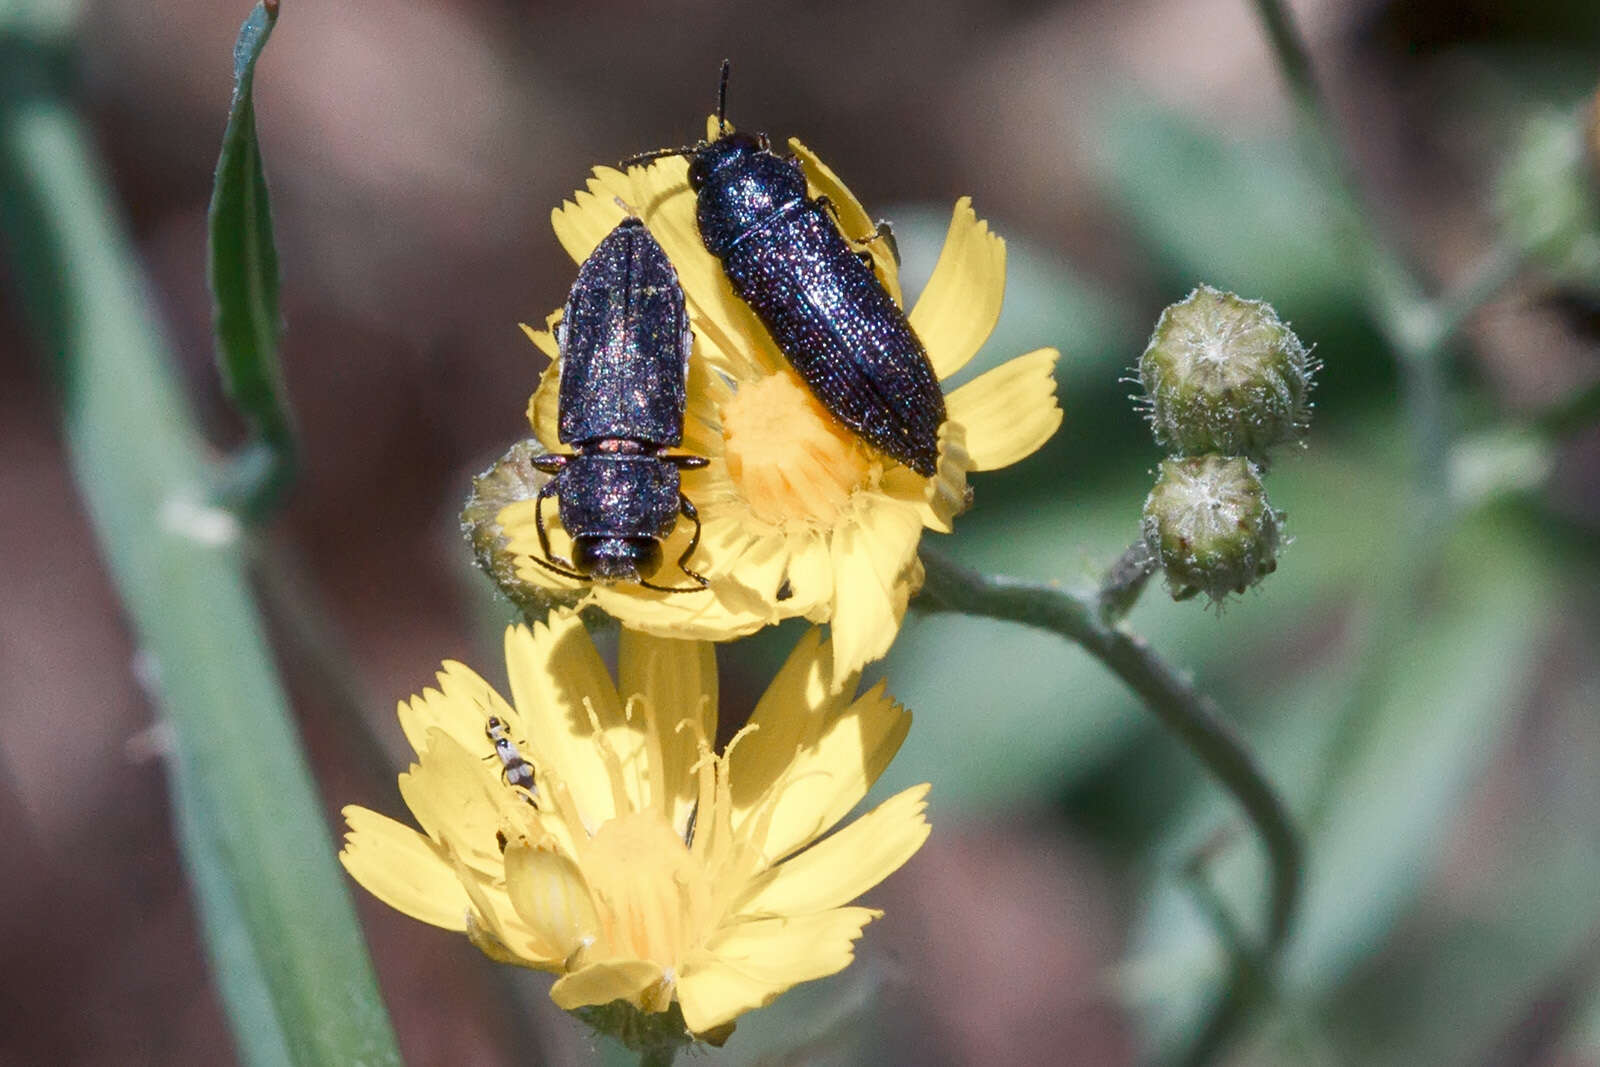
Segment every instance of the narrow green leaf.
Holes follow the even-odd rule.
[[[222,487],[223,501],[259,518],[280,500],[294,477],[295,455],[294,433],[279,361],[280,338],[279,277],[268,191],[258,142],[252,90],[255,68],[276,21],[279,5],[274,1],[258,3],[241,28],[234,50],[235,84],[209,211],[210,269],[218,366],[226,393],[250,424],[255,438],[229,465]]]
[[[147,287],[82,121],[46,81],[0,97],[0,239],[34,314],[42,343],[59,373],[64,438],[74,475],[143,657],[150,665],[155,698],[174,735],[172,777],[178,836],[199,906],[204,936],[241,1058],[248,1064],[390,1064],[400,1060],[318,794],[307,766],[250,588],[244,539],[235,515],[209,504],[206,447],[146,299]]]

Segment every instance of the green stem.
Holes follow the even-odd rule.
[[[640,1052],[640,1067],[670,1067],[674,1063],[679,1045],[649,1047]]]
[[[210,504],[208,452],[148,304],[148,291],[83,123],[53,83],[6,62],[0,65],[0,224],[12,268],[58,376],[65,444],[76,480],[139,646],[155,669],[152,690],[175,738],[169,770],[177,834],[197,901],[214,973],[243,1060],[252,1063],[399,1063],[398,1052],[317,794],[251,593],[238,521]],[[0,19],[0,56],[26,44],[7,38]]]
[[[1106,572],[1102,579],[1097,595],[1098,617],[1105,626],[1114,626],[1132,610],[1150,579],[1160,568],[1159,560],[1142,538],[1131,544]]]
[[[1223,942],[1229,957],[1229,975],[1226,991],[1219,999],[1205,1026],[1183,1057],[1183,1064],[1198,1067],[1211,1063],[1257,998],[1269,988],[1268,968],[1224,900],[1206,875],[1203,853],[1189,865],[1184,874],[1193,899]]]
[[[1396,357],[1400,375],[1405,428],[1410,439],[1412,468],[1404,525],[1377,580],[1373,621],[1355,660],[1363,665],[1339,718],[1335,744],[1321,782],[1313,791],[1313,821],[1324,810],[1335,786],[1368,729],[1368,709],[1380,706],[1373,696],[1392,666],[1396,632],[1412,617],[1407,607],[1420,583],[1427,581],[1430,560],[1451,518],[1447,471],[1452,436],[1448,423],[1445,357],[1451,344],[1472,313],[1516,277],[1521,257],[1506,249],[1494,249],[1460,284],[1434,300],[1426,297],[1423,286],[1379,226],[1342,144],[1294,18],[1282,0],[1252,0],[1300,119],[1302,136],[1316,169],[1328,174],[1341,236],[1366,280],[1367,302]]]
[[[1283,943],[1292,922],[1302,879],[1301,844],[1286,807],[1246,747],[1206,697],[1164,661],[1139,636],[1102,622],[1098,603],[1054,587],[1001,576],[981,576],[925,548],[921,556],[927,573],[920,606],[1010,621],[1052,631],[1082,646],[1116,674],[1234,797],[1260,835],[1269,857],[1272,894],[1263,949],[1270,955]]]

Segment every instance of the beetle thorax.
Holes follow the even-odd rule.
[[[769,219],[781,209],[804,199],[806,192],[805,176],[798,162],[775,155],[764,148],[730,137],[707,146],[698,152],[690,172],[698,190],[697,217],[701,234],[708,249],[716,256],[734,245],[740,238]]]

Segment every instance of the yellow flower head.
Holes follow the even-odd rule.
[[[401,724],[418,757],[399,786],[423,832],[354,805],[343,811],[350,827],[341,859],[352,876],[385,903],[415,918],[466,934],[491,958],[557,973],[550,996],[567,1011],[625,1000],[646,1013],[667,1012],[675,1002],[690,1033],[711,1033],[798,983],[836,973],[851,962],[854,939],[878,912],[848,903],[902,865],[926,840],[925,785],[906,790],[824,840],[881,774],[904,738],[911,717],[878,686],[855,698],[856,673],[838,670],[830,646],[813,629],[797,646],[739,734],[719,753],[714,752],[718,697],[713,645],[622,631],[617,685],[576,618],[558,612],[546,624],[508,629],[505,644],[512,703],[461,663],[444,663],[437,685],[398,707]]]
[[[765,329],[735,293],[699,236],[685,159],[671,156],[644,168],[596,169],[586,188],[553,212],[554,232],[579,263],[626,214],[640,215],[675,267],[687,299],[694,335],[683,449],[710,458],[706,469],[684,472],[682,485],[704,523],[702,540],[688,565],[711,580],[709,590],[674,595],[631,584],[581,586],[533,562],[542,555],[532,500],[509,505],[498,517],[523,581],[565,595],[569,603],[594,603],[627,625],[664,635],[726,640],[792,616],[830,623],[834,657],[848,671],[886,653],[923,574],[915,552],[923,529],[949,533],[953,518],[967,505],[967,473],[1011,465],[1043,445],[1062,420],[1054,395],[1054,349],[1042,349],[1015,359],[950,392],[936,473],[926,478],[871,448],[826,412],[791,368]],[[909,317],[941,381],[961,371],[987,338],[999,316],[1004,286],[1005,248],[962,198],[956,205],[944,249],[929,283]],[[861,238],[874,230],[867,213],[833,173],[797,141],[789,142],[805,168],[812,195],[826,195],[836,208],[843,233]],[[552,362],[530,404],[530,422],[544,448],[557,451],[558,350],[552,314],[544,331],[523,327]],[[898,267],[883,240],[865,246],[887,291],[902,304]],[[663,551],[670,564],[687,548],[693,524],[682,520]],[[655,579],[659,584],[690,584],[668,566]],[[557,553],[568,541],[553,528]]]

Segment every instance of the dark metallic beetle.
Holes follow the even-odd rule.
[[[680,470],[705,466],[705,457],[665,454],[681,442],[686,399],[686,373],[692,338],[679,280],[664,252],[637,217],[622,221],[581,265],[556,333],[560,349],[558,438],[573,449],[573,455],[549,454],[534,459],[534,466],[554,476],[538,493],[537,527],[545,559],[536,562],[567,577],[605,581],[629,580],[659,591],[691,591],[705,587],[708,581],[685,565],[699,543],[700,527],[697,511],[680,489]],[[656,585],[647,580],[662,562],[661,540],[670,534],[680,513],[695,523],[695,534],[677,564],[697,585],[677,588]],[[555,495],[562,524],[574,541],[571,562],[554,556],[543,519],[543,501]]]
[[[839,231],[826,201],[810,198],[800,161],[773,153],[765,134],[727,133],[725,115],[728,64],[724,62],[719,93],[719,138],[693,147],[652,152],[626,161],[626,165],[680,153],[690,158],[689,183],[697,195],[697,221],[704,245],[720,260],[735,292],[751,307],[822,405],[863,439],[924,476],[934,475],[938,457],[938,431],[947,416],[942,392],[924,348],[904,314],[878,280],[865,255],[857,252]]]

